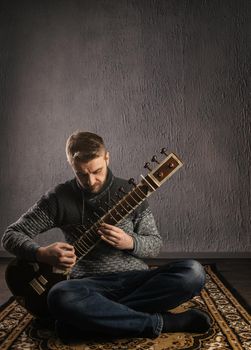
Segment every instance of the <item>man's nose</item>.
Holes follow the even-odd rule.
[[[95,177],[94,175],[90,174],[88,178],[88,184],[89,186],[93,186],[95,183],[96,182]]]

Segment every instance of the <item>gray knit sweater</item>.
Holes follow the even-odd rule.
[[[32,207],[15,222],[8,227],[3,236],[2,243],[6,250],[21,258],[32,261],[36,261],[36,251],[40,246],[32,239],[37,235],[56,227],[61,228],[67,242],[73,244],[76,239],[76,235],[65,229],[70,224],[79,224],[88,226],[88,218],[94,220],[94,212],[101,214],[100,210],[106,208],[106,203],[116,196],[118,189],[121,185],[126,191],[131,190],[127,181],[113,176],[112,172],[109,169],[106,181],[99,193],[91,194],[84,191],[79,187],[76,179],[71,180],[59,185],[47,193]],[[134,247],[133,251],[119,250],[104,242],[100,241],[86,256],[78,260],[71,272],[71,278],[79,278],[86,275],[91,275],[122,271],[135,270],[143,270],[148,268],[141,258],[153,257],[157,255],[161,246],[161,237],[157,229],[154,219],[146,200],[140,205],[133,212],[123,219],[116,225],[132,236],[134,241]]]

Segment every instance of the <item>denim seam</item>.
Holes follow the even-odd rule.
[[[156,326],[154,330],[154,335],[160,336],[158,335],[160,335],[163,328],[163,318],[161,314],[156,313],[155,316],[156,314]]]

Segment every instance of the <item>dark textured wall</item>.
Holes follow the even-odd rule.
[[[0,204],[1,211],[0,228],[1,234],[8,224],[15,220],[48,189],[72,176],[72,172],[65,160],[64,148],[67,136],[78,128],[102,134],[112,155],[111,167],[116,175],[138,179],[145,163],[164,146],[178,154],[184,162],[184,167],[149,199],[165,244],[163,248],[163,253],[180,252],[251,252],[250,225],[250,191],[251,137],[250,116],[248,112],[248,63],[250,59],[248,48],[248,23],[250,7],[250,0],[215,0],[103,1],[47,0],[25,1],[1,1],[0,14],[0,112],[1,118],[0,145],[1,159],[0,182],[1,189]],[[51,231],[39,239],[44,244],[51,240]]]

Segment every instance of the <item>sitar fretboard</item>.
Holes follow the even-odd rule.
[[[74,235],[79,237],[74,243],[75,253],[78,259],[86,255],[101,241],[100,235],[96,232],[102,223],[108,223],[106,224],[116,225],[131,213],[152,193],[159,187],[175,172],[182,166],[181,161],[172,153],[163,161],[158,165],[156,169],[152,171],[145,177],[142,176],[142,181],[121,199],[109,210],[93,224],[90,228],[86,229],[83,225],[74,225],[70,226],[70,230]]]

